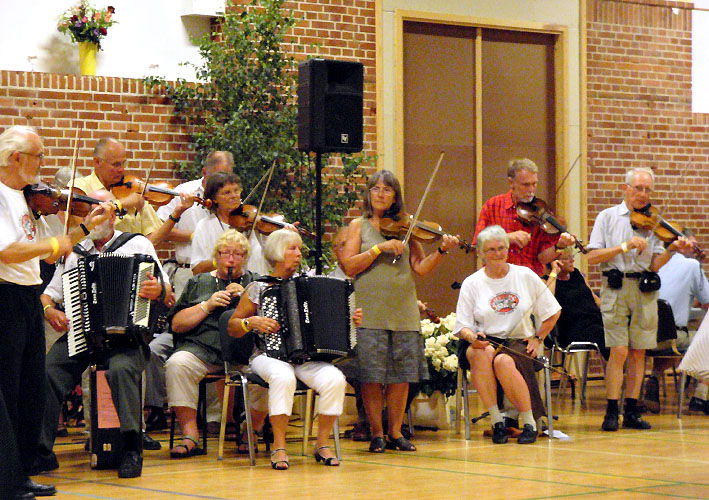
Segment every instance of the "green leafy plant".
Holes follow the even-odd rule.
[[[191,129],[192,146],[197,153],[194,164],[178,166],[181,175],[190,178],[198,177],[204,157],[212,150],[230,150],[235,157],[235,169],[248,193],[275,160],[277,165],[264,205],[265,211],[278,210],[290,221],[300,221],[302,226],[314,230],[314,208],[315,175],[310,156],[296,150],[297,134],[297,64],[288,35],[298,21],[289,10],[283,9],[284,0],[255,0],[243,5],[228,4],[219,32],[198,41],[203,62],[199,64],[186,63],[194,68],[198,81],[193,83],[180,78],[174,83],[155,77],[145,78],[146,87],[167,96],[174,105],[176,115]],[[323,228],[330,232],[340,225],[345,214],[357,199],[357,186],[362,180],[362,165],[372,160],[365,155],[340,157],[323,156]],[[262,192],[260,188],[248,202],[257,204]]]

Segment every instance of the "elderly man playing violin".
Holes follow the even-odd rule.
[[[110,204],[105,204],[91,212],[78,227],[71,229],[65,236],[49,236],[47,224],[41,219],[36,219],[28,205],[22,189],[36,181],[44,156],[43,142],[35,129],[24,126],[14,126],[6,129],[0,136],[0,300],[6,313],[0,331],[0,364],[2,371],[0,382],[0,413],[0,419],[6,424],[0,427],[0,497],[31,499],[35,494],[44,496],[56,493],[54,486],[39,485],[29,479],[33,456],[39,438],[44,397],[45,367],[45,342],[39,286],[42,282],[40,275],[40,258],[51,264],[70,250],[84,235],[84,228],[93,228],[113,213]],[[58,417],[53,424],[56,431]]]
[[[113,346],[105,361],[108,365],[106,376],[119,419],[124,452],[118,471],[118,478],[140,477],[142,469],[141,439],[142,425],[141,376],[150,355],[148,347],[144,345]],[[133,234],[128,237],[120,231],[114,230],[115,215],[92,230],[67,258],[63,266],[59,266],[41,298],[47,319],[57,331],[68,331],[69,325],[67,317],[54,306],[63,300],[62,273],[76,267],[80,255],[89,254],[93,255],[111,252],[127,256],[142,254],[151,256],[156,262],[163,279],[164,286],[151,274],[138,291],[141,297],[153,300],[163,296],[167,299],[172,293],[168,278],[161,268],[153,245],[143,235]],[[39,448],[35,463],[35,470],[51,470],[58,466],[53,450],[61,404],[65,396],[80,382],[82,373],[94,359],[87,352],[68,358],[68,336],[64,335],[56,342],[47,355],[47,376],[46,403]],[[92,197],[106,201],[114,199],[112,194],[103,189],[92,193]]]
[[[603,280],[600,294],[606,345],[611,351],[606,370],[607,409],[602,426],[603,431],[617,431],[619,427],[619,400],[623,379],[623,369],[627,358],[627,367],[623,427],[635,429],[651,429],[650,424],[641,418],[637,408],[637,402],[644,373],[645,350],[656,348],[658,315],[657,306],[659,279],[655,273],[669,260],[675,251],[688,251],[692,244],[684,237],[677,238],[665,249],[660,241],[651,230],[635,228],[631,223],[633,212],[645,209],[649,205],[654,179],[653,171],[646,168],[635,168],[628,171],[626,175],[623,201],[619,204],[601,211],[595,221],[588,246],[588,263],[601,265]]]
[[[538,182],[538,167],[531,159],[512,159],[508,164],[507,175],[510,191],[492,198],[485,202],[479,215],[475,230],[474,244],[480,231],[491,225],[500,225],[508,234],[510,242],[508,261],[513,264],[525,266],[531,269],[541,276],[544,270],[544,265],[558,258],[561,250],[574,244],[576,240],[573,235],[566,232],[556,235],[547,234],[540,225],[529,225],[520,221],[517,214],[517,204],[522,203],[529,203],[534,200]]]
[[[114,186],[121,183],[124,175],[126,160],[126,151],[124,145],[114,138],[105,137],[98,140],[93,151],[93,162],[94,168],[91,174],[75,181],[75,186],[85,193],[97,191],[101,189],[110,190]],[[146,204],[144,199],[138,191],[127,194],[117,195],[119,207],[125,208],[129,213],[116,222],[116,229],[121,231],[149,235],[155,231],[161,226],[162,222],[150,204]]]

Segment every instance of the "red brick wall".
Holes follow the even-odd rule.
[[[709,249],[709,219],[706,214],[709,206],[709,128],[706,115],[693,114],[691,110],[691,3],[658,0],[637,1],[609,0],[587,0],[588,66],[588,208],[589,232],[599,211],[620,201],[624,172],[631,167],[644,166],[653,168],[656,174],[653,204],[664,210],[663,215],[668,220],[690,226],[698,231],[700,245]],[[676,15],[671,8],[678,7]]]
[[[147,96],[140,80],[131,79],[8,71],[0,70],[0,130],[14,124],[31,125],[38,129],[45,142],[46,156],[41,175],[46,180],[50,180],[57,168],[70,165],[76,128],[82,128],[78,166],[81,173],[90,173],[91,150],[97,138],[112,135],[125,143],[130,161],[127,169],[137,172],[149,169],[156,148],[160,153],[150,179],[177,180],[172,162],[190,161],[192,157],[189,147],[189,131],[173,119],[171,106],[164,99]],[[365,68],[364,103],[365,151],[372,156],[376,152],[375,51],[374,0],[315,0],[289,3],[297,17],[304,18],[295,29],[292,48],[300,59],[312,55],[336,59],[361,61]]]

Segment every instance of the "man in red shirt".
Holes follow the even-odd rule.
[[[567,232],[560,235],[548,235],[539,225],[526,225],[519,221],[516,210],[518,202],[530,202],[534,199],[538,181],[538,167],[531,159],[512,159],[508,165],[507,175],[510,188],[508,192],[489,199],[483,206],[476,225],[474,240],[482,229],[491,225],[501,225],[508,234],[510,245],[508,257],[508,262],[530,268],[541,276],[544,270],[544,265],[558,258],[562,249],[574,244],[574,237]]]

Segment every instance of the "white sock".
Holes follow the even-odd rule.
[[[708,395],[709,387],[703,383],[697,383],[696,388],[694,393],[694,397],[695,397],[702,400],[706,400]]]
[[[524,411],[520,412],[519,416],[521,423],[522,427],[528,424],[532,426],[535,431],[537,428],[536,426],[536,422],[533,416],[532,410],[527,410],[529,411]]]
[[[504,421],[501,413],[498,407],[498,405],[494,405],[488,409],[492,422],[493,427],[496,423]]]

